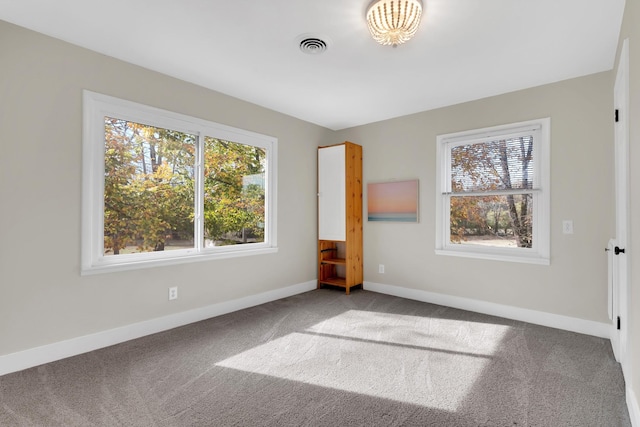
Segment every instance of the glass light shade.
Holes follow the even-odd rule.
[[[416,32],[420,23],[422,12],[422,2],[419,0],[375,0],[369,7],[366,14],[367,24],[372,37],[379,43],[383,45],[391,45],[395,46],[403,43],[411,39]]]

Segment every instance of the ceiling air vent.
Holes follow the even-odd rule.
[[[324,52],[328,47],[327,43],[323,40],[319,38],[315,37],[303,37],[299,43],[300,50],[305,53],[310,54],[320,54]]]

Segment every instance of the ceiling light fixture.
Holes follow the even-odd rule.
[[[406,42],[414,36],[419,26],[422,13],[422,0],[374,0],[367,9],[366,18],[369,30],[373,38],[379,43],[383,45],[391,45],[395,47],[399,44]]]

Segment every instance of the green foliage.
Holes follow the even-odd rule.
[[[104,249],[105,253],[119,254],[127,247],[135,246],[139,252],[164,250],[167,242],[177,240],[194,241],[195,183],[195,169],[196,137],[189,134],[106,117],[105,122]],[[264,239],[265,203],[264,178],[265,150],[250,146],[205,137],[204,174],[204,213],[205,237],[223,244],[249,240],[260,241]]]
[[[266,153],[264,149],[207,137],[205,141],[204,224],[206,238],[217,241],[222,245],[235,241],[227,239],[231,233],[238,236],[242,242],[246,242],[250,234],[257,241],[264,241],[265,203],[264,172]]]

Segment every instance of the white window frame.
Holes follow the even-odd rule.
[[[81,274],[84,275],[226,258],[273,253],[277,251],[277,139],[272,137],[117,98],[85,90],[83,94],[83,120],[82,225]],[[104,179],[105,121],[106,116],[196,135],[198,140],[196,151],[196,178],[194,244],[193,248],[165,251],[104,256]],[[267,163],[265,169],[265,235],[264,242],[208,248],[203,247],[203,190],[204,170],[202,166],[204,137],[206,136],[264,148],[267,153]]]
[[[442,255],[546,265],[550,265],[550,117],[534,120],[449,134],[437,135],[436,178],[436,235],[435,254]],[[536,157],[534,165],[534,177],[532,233],[532,248],[503,248],[475,245],[455,244],[450,241],[450,202],[451,194],[448,189],[450,185],[451,147],[478,142],[486,142],[523,133],[534,134],[534,153]]]

